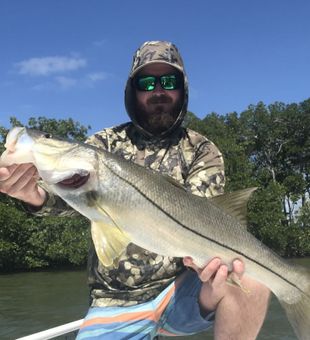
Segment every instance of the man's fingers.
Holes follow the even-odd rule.
[[[225,265],[220,265],[220,266],[217,271],[214,278],[213,282],[213,286],[215,286],[218,288],[224,285],[226,285],[226,281],[228,276],[228,267]]]
[[[6,168],[6,170],[1,169],[2,171],[2,180],[0,180],[0,191],[7,194],[12,195],[23,188],[23,187],[32,177],[36,176],[37,171],[33,164],[23,164],[18,166],[16,165]]]
[[[245,269],[244,264],[241,260],[237,259],[233,261],[233,272],[237,274],[237,276],[241,279],[242,275],[243,277],[244,271]]]
[[[39,207],[43,205],[46,198],[46,193],[43,189],[38,186],[37,182],[40,177],[36,168],[32,163],[26,163],[24,164],[14,165],[6,167],[0,167],[0,192],[23,201],[34,206]]]
[[[222,262],[220,258],[213,258],[205,267],[201,268],[196,265],[191,257],[184,257],[183,260],[184,265],[191,268],[196,271],[199,276],[199,277],[202,282],[206,282],[213,278],[216,274],[220,267]]]
[[[191,268],[195,271],[196,271],[199,276],[202,270],[201,268],[200,268],[194,263],[192,258],[188,256],[187,256],[183,258],[183,264],[187,267]]]
[[[228,272],[228,267],[222,264],[221,258],[213,258],[205,267],[201,268],[196,265],[191,257],[184,257],[183,260],[184,265],[196,271],[199,277],[202,282],[206,282],[213,278],[214,284],[220,284],[227,280]],[[232,272],[238,279],[242,278],[244,271],[244,264],[241,260],[237,259],[233,261],[233,268]]]
[[[36,190],[35,188],[37,187],[37,181],[36,177],[33,177],[24,185],[23,190],[24,192],[28,192],[34,194],[32,193],[38,192],[38,195],[41,195],[41,191],[44,190],[40,188],[42,190],[39,190],[39,186]]]
[[[37,179],[37,175],[36,177],[37,172],[35,168],[33,166],[27,169],[23,169],[23,171],[18,174],[18,178],[15,183],[11,185],[9,189],[7,190],[7,194],[8,194],[12,196],[16,193],[20,192],[21,190],[25,190],[25,188],[28,184],[30,182],[33,184],[29,187],[34,187],[34,183],[36,183]]]
[[[205,266],[201,272],[199,277],[202,282],[206,282],[213,278],[216,273],[221,265],[221,259],[217,258],[214,258]]]
[[[7,180],[11,175],[13,172],[13,171],[19,166],[15,164],[7,167],[1,167],[0,170],[0,182],[3,181]]]

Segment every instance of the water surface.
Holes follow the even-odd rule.
[[[84,317],[88,308],[88,291],[86,283],[86,271],[49,271],[47,272],[21,273],[4,275],[0,275],[0,340],[10,340],[49,328],[80,319]],[[275,298],[272,298],[267,317],[258,339],[259,340],[297,340],[294,334],[281,307]],[[213,340],[212,331],[189,337],[177,337],[181,340],[189,339],[194,340]],[[297,260],[301,264],[310,267],[310,258]]]
[[[4,275],[0,275],[0,339],[3,340],[24,336],[69,322],[83,318],[88,308],[88,292],[86,282],[86,271],[58,271],[56,272],[45,272],[23,273]]]

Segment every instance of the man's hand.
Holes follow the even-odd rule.
[[[0,167],[0,192],[4,193],[10,196],[21,200],[29,204],[37,207],[42,206],[45,200],[46,196],[46,192],[42,188],[37,185],[37,181],[39,177],[37,170],[34,166],[35,165],[27,163],[29,164],[12,165],[7,167]]]
[[[196,271],[200,279],[203,283],[200,293],[199,302],[202,314],[206,315],[213,311],[215,311],[218,305],[225,295],[226,295],[229,288],[226,281],[228,277],[228,269],[226,265],[223,265],[221,259],[217,258],[212,259],[205,267],[201,268],[197,267],[193,262],[193,259],[189,257],[185,257],[183,260],[184,265],[193,269]],[[233,263],[233,269],[231,274],[237,279],[241,279],[244,272],[244,264],[239,260],[235,260]]]

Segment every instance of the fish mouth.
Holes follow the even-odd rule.
[[[88,181],[90,177],[90,173],[85,174],[87,175],[76,174],[59,182],[56,183],[56,185],[66,189],[75,189],[79,188],[88,182]]]

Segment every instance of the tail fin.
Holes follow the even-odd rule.
[[[285,301],[281,299],[279,300],[282,306],[285,310],[287,316],[299,340],[310,340],[310,274],[308,270],[307,273],[302,272],[302,277],[300,277],[300,281],[305,283],[305,290],[302,292],[296,290],[295,298],[292,299],[292,303],[289,303],[290,296]],[[296,295],[299,295],[298,299],[296,299]]]

